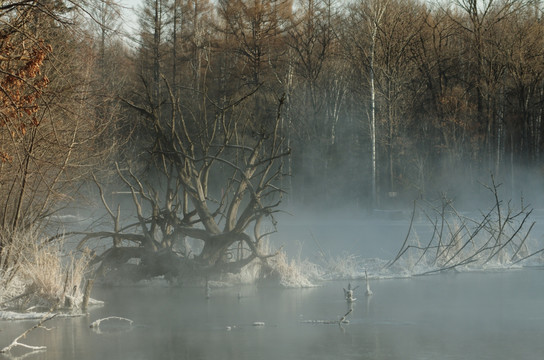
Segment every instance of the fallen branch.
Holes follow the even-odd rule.
[[[346,322],[346,317],[354,310],[350,308],[346,314],[338,321],[338,324],[342,324],[342,323]]]
[[[53,315],[42,318],[38,323],[31,328],[27,330],[12,341],[12,343],[0,350],[0,353],[9,353],[13,347],[18,346],[35,351],[40,350],[46,350],[46,346],[33,346],[24,344],[19,342],[20,339],[25,338],[27,334],[28,334],[32,331],[37,328],[43,328],[47,330],[51,330],[42,326],[45,322],[57,316],[57,314],[53,314]]]
[[[126,318],[114,316],[110,316],[105,318],[99,319],[91,323],[90,327],[93,328],[99,328],[100,324],[102,321],[113,320],[127,321],[131,327],[134,321]]]
[[[337,325],[345,324],[349,322],[346,318],[353,310],[354,309],[349,309],[349,311],[343,316],[338,320],[302,320],[301,323],[312,324],[339,324]]]
[[[405,263],[413,269],[421,262],[425,261],[424,265],[431,269],[414,275],[425,275],[469,265],[484,267],[491,261],[496,261],[498,265],[513,265],[530,257],[544,252],[544,249],[539,249],[527,255],[530,251],[526,244],[528,238],[535,224],[528,221],[533,211],[522,203],[519,210],[514,210],[510,202],[506,205],[500,200],[498,189],[500,185],[496,183],[492,175],[492,186],[486,186],[493,194],[494,204],[488,212],[481,212],[479,219],[472,219],[457,212],[451,201],[443,197],[440,206],[435,206],[431,203],[424,202],[420,208],[426,218],[432,232],[430,239],[422,246],[417,235],[412,235],[415,207],[412,212],[412,218],[407,235],[396,256],[384,266],[390,267],[402,258],[406,259]],[[413,253],[417,256],[417,261],[413,265],[412,258]],[[427,213],[427,209],[431,209],[432,213]]]

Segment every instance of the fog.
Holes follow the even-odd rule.
[[[343,193],[337,188],[333,192],[341,201],[336,202],[327,194],[316,190],[326,185],[313,183],[314,188],[305,190],[310,193],[319,194],[306,203],[297,202],[297,194],[292,201],[289,195],[278,218],[278,232],[272,235],[273,242],[278,246],[284,246],[292,256],[312,257],[321,252],[336,256],[347,253],[366,258],[378,258],[389,261],[394,256],[408,234],[413,210],[416,202],[416,213],[413,221],[424,241],[425,234],[431,229],[431,218],[436,215],[421,211],[420,206],[441,207],[440,203],[444,200],[451,204],[452,210],[457,211],[467,217],[477,221],[499,201],[502,215],[524,209],[531,213],[527,220],[528,223],[536,222],[529,236],[535,243],[541,243],[544,238],[544,197],[542,191],[544,184],[541,169],[518,166],[513,169],[515,176],[496,176],[490,171],[478,171],[482,175],[475,177],[464,177],[453,171],[435,177],[443,181],[432,184],[433,191],[422,194],[398,192],[392,198],[386,193],[381,194],[380,206],[373,208],[370,199],[362,202],[357,198],[350,196],[355,190],[348,190]],[[338,178],[345,178],[347,174],[338,173]],[[496,187],[496,195],[493,190],[493,181]]]
[[[291,191],[287,191],[274,217],[277,222],[276,229],[268,224],[266,244],[271,252],[281,249],[290,261],[310,263],[323,268],[324,273],[334,262],[342,262],[343,272],[323,279],[318,277],[312,280],[361,278],[367,269],[372,278],[406,276],[417,274],[403,269],[384,271],[383,266],[397,255],[404,241],[417,241],[424,245],[433,237],[433,221],[437,222],[439,214],[433,212],[440,207],[443,200],[451,205],[450,213],[454,211],[469,220],[470,226],[482,220],[487,212],[493,210],[498,200],[501,205],[501,217],[524,210],[528,218],[523,220],[524,227],[517,236],[528,234],[526,241],[529,253],[544,248],[544,197],[540,194],[544,186],[540,170],[517,166],[515,170],[515,176],[496,176],[488,171],[478,171],[482,176],[464,179],[454,172],[433,177],[445,180],[432,186],[437,191],[420,194],[398,192],[394,197],[382,192],[379,206],[374,208],[368,199],[349,196],[357,190],[336,188],[333,193],[338,201],[331,201],[332,194],[318,190],[325,189],[330,180],[318,178],[302,190],[296,187],[302,174],[293,180]],[[67,230],[79,229],[98,231],[112,229],[111,221],[105,213],[102,205],[97,198],[93,207],[71,209],[71,214],[57,218]],[[130,194],[121,192],[113,194],[108,200],[114,208],[119,203],[123,223],[130,223],[136,215]],[[93,243],[95,250],[102,251],[109,247],[109,239]],[[516,266],[538,265],[542,254],[538,254],[527,261]],[[512,265],[511,261],[503,264],[495,263],[497,267],[507,269]],[[450,226],[459,226],[459,219],[449,218]],[[469,271],[482,269],[462,266],[456,269]],[[336,177],[346,178],[348,173],[337,172]],[[310,200],[300,192],[315,194]],[[194,251],[198,251],[198,242],[193,242]],[[510,226],[521,223],[521,219],[516,219]],[[217,186],[221,190],[220,181],[216,178]],[[496,187],[496,195],[492,187],[493,181]],[[491,217],[496,218],[497,214],[493,213]]]
[[[417,238],[423,245],[433,236],[432,213],[417,212],[412,218],[413,203],[398,201],[397,206],[384,209],[367,209],[351,203],[342,207],[306,206],[288,200],[277,215],[277,231],[269,236],[270,246],[275,249],[282,248],[302,276],[312,275],[313,287],[284,288],[268,284],[214,283],[208,293],[202,286],[174,285],[160,280],[112,287],[96,286],[93,297],[104,301],[104,305],[90,309],[88,318],[56,319],[50,323],[55,332],[32,332],[27,342],[46,345],[48,350],[37,355],[41,359],[243,359],[399,359],[491,359],[495,360],[534,359],[543,355],[544,282],[541,254],[513,267],[511,262],[461,266],[452,271],[444,271],[425,276],[415,276],[435,266],[429,262],[418,268],[413,268],[413,261],[398,262],[395,267],[387,268],[387,263],[396,256],[404,240]],[[466,199],[458,209],[463,216],[478,218],[494,205],[494,194],[484,187],[481,191],[468,194],[449,192],[455,199]],[[527,222],[536,222],[527,241],[531,249],[543,248],[544,211],[537,207]],[[525,186],[513,191],[538,204],[539,180],[527,175]],[[3,336],[11,338],[29,325],[23,322],[7,327],[0,323]],[[112,316],[129,318],[133,323],[106,321],[98,328],[89,328],[89,323]],[[349,286],[354,288],[355,301],[347,303],[342,290]],[[365,271],[369,276],[372,296],[365,296]],[[520,199],[503,203],[515,210],[520,204]],[[418,203],[441,204],[429,199],[418,199]],[[96,221],[90,227],[102,228],[102,221]],[[88,218],[89,214],[81,213],[72,217]],[[339,325],[338,320],[346,314],[347,321]],[[507,187],[502,185],[498,188],[508,193]]]
[[[410,214],[408,209],[395,211],[382,211],[376,210],[372,214],[365,211],[335,211],[330,209],[321,211],[304,210],[300,211],[293,211],[293,215],[285,214],[279,216],[278,233],[273,235],[274,243],[280,246],[284,246],[288,254],[305,257],[312,256],[322,252],[335,256],[345,253],[354,254],[367,258],[373,258],[390,259],[398,249],[408,230]]]

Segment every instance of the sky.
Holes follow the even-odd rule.
[[[129,31],[134,31],[137,27],[137,19],[136,10],[140,7],[142,0],[118,0],[118,2],[123,8],[125,15],[125,22],[124,27]]]

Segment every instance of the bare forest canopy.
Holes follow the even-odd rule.
[[[433,3],[411,0],[334,1],[330,0],[143,0],[138,13],[139,29],[129,42],[122,32],[122,8],[113,0],[56,1],[0,0],[0,192],[1,258],[8,259],[9,232],[47,224],[50,215],[94,195],[113,224],[107,231],[83,234],[82,246],[89,239],[111,238],[111,260],[123,263],[134,257],[151,266],[145,274],[166,272],[159,266],[179,257],[196,260],[201,267],[227,266],[240,267],[255,258],[267,259],[271,254],[263,252],[261,240],[276,229],[275,213],[286,198],[290,204],[311,206],[381,208],[410,204],[415,197],[431,198],[442,190],[465,195],[491,172],[511,189],[540,183],[544,148],[544,24],[539,0],[461,0]],[[205,244],[197,255],[189,245],[174,251],[174,243],[183,243],[189,237]],[[191,271],[187,264],[175,271]],[[128,213],[135,219],[124,225]],[[231,248],[239,246],[235,260]]]
[[[429,2],[405,0],[339,1],[328,0],[223,1],[141,1],[139,41],[132,58],[148,89],[135,88],[141,98],[155,85],[158,89],[156,102],[168,103],[167,90],[159,78],[166,77],[188,113],[197,113],[190,105],[197,93],[204,91],[218,103],[259,85],[259,91],[246,109],[257,124],[265,120],[278,97],[285,93],[286,100],[282,116],[282,132],[293,152],[286,169],[291,178],[284,180],[294,203],[343,206],[347,201],[364,208],[393,206],[400,197],[408,203],[416,196],[433,197],[440,191],[460,192],[479,188],[478,179],[487,179],[491,172],[508,183],[509,189],[526,183],[524,168],[536,169],[534,175],[541,176],[542,133],[543,41],[542,7],[538,1],[458,0],[454,2]]]

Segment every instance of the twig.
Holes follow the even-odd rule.
[[[531,214],[532,210],[528,212],[527,212],[524,218],[519,226],[515,231],[513,235],[510,236],[510,237],[499,249],[492,253],[484,263],[484,265],[490,261],[493,257],[500,253],[500,251],[510,243],[522,229],[527,219]],[[526,233],[524,237],[523,241],[524,243],[526,238],[527,238],[531,231],[535,223],[533,222],[529,229]]]
[[[544,248],[543,248],[528,255],[519,259],[516,261],[511,264],[514,265],[520,262],[538,254],[544,252]]]
[[[389,263],[384,266],[387,267],[391,267],[404,253],[403,249],[405,248],[406,243],[407,243],[410,236],[413,224],[416,211],[416,202],[414,199],[412,214],[410,223],[409,228],[404,241],[398,253],[394,259]]]
[[[514,254],[512,256],[510,261],[513,261],[514,259],[517,255],[524,245],[527,238],[533,227],[536,223],[537,222],[533,222],[530,227]]]
[[[426,256],[427,251],[434,247],[430,246],[432,245],[436,235],[437,235],[437,219],[436,222],[432,220],[425,210],[423,210],[424,213],[429,222],[433,225],[433,233],[427,245],[416,262],[415,261],[414,266],[417,266],[421,260]]]

